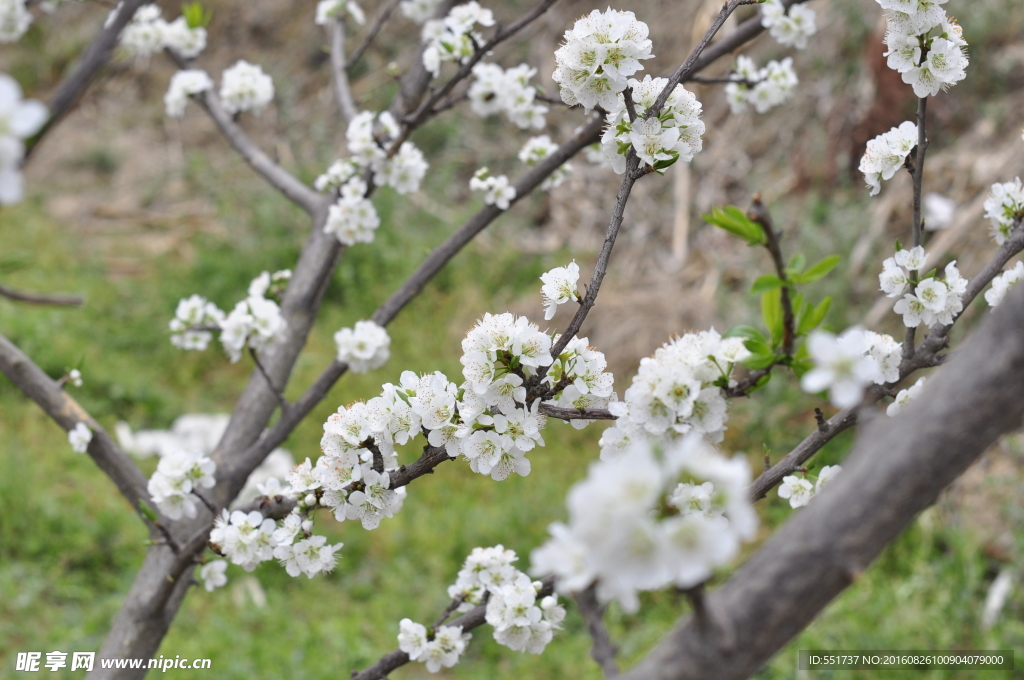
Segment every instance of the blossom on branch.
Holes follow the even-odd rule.
[[[999,305],[1002,301],[1010,288],[1019,283],[1024,276],[1024,262],[1018,261],[1013,269],[1007,270],[997,276],[993,279],[991,288],[985,294],[985,300],[993,308]]]
[[[172,76],[169,86],[164,98],[166,113],[169,117],[180,118],[184,115],[185,109],[190,97],[213,88],[213,81],[205,71],[197,69],[179,71]]]
[[[705,131],[705,124],[700,118],[702,106],[695,96],[681,85],[677,85],[657,118],[643,119],[648,109],[653,104],[669,81],[664,78],[653,78],[646,76],[643,81],[628,79],[637,118],[631,123],[623,95],[616,95],[613,104],[608,106],[607,127],[602,138],[602,148],[605,158],[615,172],[621,174],[626,170],[626,154],[631,146],[645,163],[659,169],[667,167],[678,160],[689,162],[702,148],[702,137]]]
[[[851,327],[838,337],[826,331],[814,331],[808,339],[807,346],[815,368],[805,373],[801,380],[801,386],[803,390],[814,394],[828,389],[831,402],[838,408],[848,408],[860,403],[866,386],[879,381],[881,373],[877,361],[870,355],[865,331],[858,327]]]
[[[390,356],[390,338],[385,329],[372,321],[358,321],[353,328],[344,328],[335,333],[334,338],[337,348],[337,358],[339,362],[347,363],[350,370],[356,373],[364,373],[384,365]]]
[[[534,167],[540,163],[558,150],[558,145],[551,141],[549,135],[541,135],[530,138],[518,154],[518,159],[529,167]],[[567,162],[561,165],[542,182],[540,186],[541,190],[548,191],[561,185],[572,170],[572,165]]]
[[[18,41],[28,29],[33,20],[32,14],[26,9],[26,0],[0,0],[0,43],[8,43]]]
[[[753,106],[758,113],[764,113],[786,101],[799,81],[792,65],[792,59],[788,57],[779,62],[775,60],[769,61],[764,68],[758,69],[750,58],[740,55],[733,73],[747,82],[735,82],[727,84],[725,88],[726,96],[733,114],[739,113],[745,110],[748,104]]]
[[[882,7],[887,10],[885,43],[889,50],[885,54],[889,68],[899,72],[904,82],[912,86],[917,97],[921,98],[935,95],[963,79],[968,61],[961,27],[939,7],[946,0],[877,0]]]
[[[156,470],[150,479],[147,488],[152,499],[162,513],[172,520],[177,520],[184,516],[190,518],[197,517],[198,499],[193,495],[194,491],[200,488],[208,489],[213,487],[216,481],[213,475],[217,467],[212,459],[198,451],[177,450],[162,456]]]
[[[580,299],[577,290],[577,285],[579,278],[579,266],[573,261],[566,267],[557,267],[540,276],[543,283],[541,290],[545,306],[545,320],[549,320],[554,317],[558,306],[567,302]]]
[[[769,34],[780,44],[801,49],[806,48],[809,37],[817,32],[815,11],[802,4],[796,4],[789,7],[788,12],[781,0],[768,0],[762,3],[761,14],[761,25],[770,30]]]
[[[984,203],[985,217],[991,219],[991,235],[998,245],[1002,245],[1008,237],[1015,224],[1024,217],[1024,187],[1019,176],[1012,181],[1004,183],[994,183]]]
[[[403,0],[399,4],[400,9],[405,16],[415,23],[422,24],[434,16],[440,3],[440,0]]]
[[[37,100],[24,100],[20,84],[12,77],[4,73],[0,73],[0,205],[10,205],[22,200],[24,193],[23,177],[20,169],[24,154],[24,145],[22,140],[33,136],[42,128],[49,116],[47,108],[43,103]]]
[[[361,25],[365,24],[365,15],[361,7],[353,0],[320,0],[316,8],[315,25],[326,26],[336,19],[344,19],[346,14],[350,16],[355,23]]]
[[[255,113],[260,114],[264,107],[271,102],[274,96],[274,87],[272,79],[264,73],[261,67],[240,59],[235,65],[225,70],[222,74],[221,86],[219,95],[224,110],[230,114],[251,110]]]
[[[871,189],[870,196],[878,195],[880,189],[880,179],[889,180],[906,162],[907,157],[918,144],[918,129],[916,124],[907,121],[867,142],[865,153],[860,162],[859,169],[865,176],[866,183]]]
[[[78,453],[85,453],[93,436],[91,429],[83,422],[78,422],[75,427],[68,431],[68,440],[72,450]]]
[[[475,53],[478,45],[483,45],[483,37],[472,30],[476,24],[485,27],[494,25],[494,18],[491,10],[483,8],[474,0],[468,3],[453,7],[447,16],[442,20],[427,20],[422,31],[422,40],[426,45],[422,57],[425,68],[435,77],[439,76],[441,64],[447,61],[464,61]]]
[[[555,52],[556,68],[552,77],[559,86],[562,100],[571,106],[581,104],[588,114],[596,105],[612,111],[617,106],[618,96],[628,85],[627,79],[643,68],[639,61],[653,58],[648,26],[644,22],[637,20],[633,12],[609,9],[605,12],[595,10],[576,21],[572,29],[565,31],[563,45]]]
[[[517,190],[510,182],[506,175],[494,176],[490,175],[488,168],[484,167],[476,171],[469,184],[471,191],[485,191],[485,204],[495,206],[501,210],[506,210],[510,207],[511,201],[516,198]]]
[[[481,117],[504,112],[510,121],[521,129],[537,128],[542,129],[546,123],[545,117],[549,107],[535,102],[537,90],[529,85],[529,81],[538,71],[524,63],[504,71],[498,64],[481,62],[474,66],[472,72],[475,78],[467,93],[471,103],[471,109]]]

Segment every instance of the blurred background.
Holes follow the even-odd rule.
[[[0,329],[53,377],[79,367],[86,383],[72,393],[111,432],[119,420],[136,429],[166,429],[182,413],[229,413],[252,367],[244,361],[231,366],[218,348],[187,354],[170,346],[166,327],[178,299],[196,292],[229,309],[258,273],[292,267],[310,228],[308,219],[249,170],[195,104],[181,120],[165,118],[162,97],[174,68],[163,56],[145,63],[120,58],[110,65],[70,116],[43,141],[26,169],[28,199],[0,212],[0,283],[23,290],[82,293],[88,301],[79,309],[33,307],[0,299]],[[879,297],[876,274],[896,239],[910,240],[910,175],[902,172],[871,200],[857,168],[866,141],[914,115],[913,93],[884,63],[881,10],[872,0],[812,0],[820,32],[799,53],[763,36],[744,52],[760,63],[792,55],[800,83],[791,101],[768,113],[731,115],[720,85],[690,85],[704,106],[705,148],[693,161],[637,183],[607,279],[583,333],[608,356],[621,395],[642,359],[676,333],[759,323],[758,302],[748,288],[770,265],[768,257],[701,221],[713,205],[746,205],[760,191],[784,235],[785,254],[842,255],[840,267],[808,291],[835,297],[826,324],[838,331],[856,322],[902,337],[900,320]],[[431,622],[447,603],[446,589],[472,547],[501,543],[518,551],[523,569],[550,522],[565,519],[564,494],[597,455],[600,423],[581,432],[554,421],[545,432],[547,447],[531,453],[532,475],[497,483],[455,463],[412,485],[404,511],[372,532],[321,517],[317,530],[346,545],[334,573],[310,581],[290,578],[274,563],[248,574],[232,566],[225,589],[191,592],[159,653],[210,659],[219,678],[341,678],[394,648],[400,618]],[[1015,649],[1024,664],[1024,440],[1012,436],[993,448],[757,677],[793,678],[797,649]],[[0,377],[0,677],[13,677],[17,651],[97,651],[144,554],[146,532],[102,473],[67,445],[66,434]],[[365,376],[347,375],[285,445],[297,461],[318,455],[322,422],[340,405],[375,396],[404,369],[461,375],[459,341],[482,313],[512,311],[542,323],[539,274],[576,258],[586,280],[604,235],[619,177],[579,156],[564,186],[519,202],[453,261],[391,325],[392,360]],[[1011,0],[952,0],[944,7],[962,23],[971,56],[967,80],[930,101],[925,191],[947,199],[929,219],[928,250],[971,277],[994,251],[980,207],[990,184],[1024,172],[1024,4]],[[412,136],[432,164],[422,192],[408,198],[381,191],[373,199],[383,220],[374,243],[350,248],[334,276],[321,315],[286,393],[298,396],[334,355],[333,332],[368,316],[435,246],[481,206],[467,182],[481,164],[516,179],[523,171],[514,154],[531,135],[498,118],[479,119],[466,108],[443,115]],[[274,78],[277,96],[261,117],[242,115],[242,127],[287,168],[309,183],[344,152],[344,134],[331,93],[325,34],[313,21],[315,2],[205,0],[213,12],[209,46],[197,63],[214,77],[240,58],[259,64]],[[44,99],[101,25],[110,7],[71,2],[37,21],[20,43],[0,48],[0,70],[16,77],[29,96]],[[777,460],[811,431],[818,399],[802,393],[791,374],[780,371],[764,390],[733,404],[723,449],[748,452],[756,470],[766,449]],[[600,678],[582,621],[571,607],[565,630],[540,658],[508,651],[481,628],[462,663],[439,675],[456,678]],[[720,7],[719,2],[639,0],[628,7],[650,26],[655,55],[643,73],[664,74],[679,65]],[[407,65],[418,39],[418,28],[396,13],[353,77],[360,108],[385,109],[396,89],[387,64]],[[547,94],[558,96],[550,76],[561,33],[592,4],[563,1],[492,58],[506,68],[527,60]],[[641,613],[629,617],[613,606],[607,619],[625,665],[642,656],[689,605],[681,594],[645,594]],[[773,493],[759,504],[762,540],[794,511]],[[585,120],[580,112],[553,106],[546,132],[560,142]],[[811,460],[812,467],[840,462],[854,435],[846,433]],[[998,575],[1014,583],[995,614],[983,614]],[[499,20],[512,21],[529,3],[519,0],[492,5]],[[988,309],[982,301],[968,312],[954,342]],[[393,673],[395,678],[426,678],[425,667],[416,663]],[[906,672],[914,678],[967,678],[968,672]],[[161,1],[165,19],[178,17],[181,3]],[[725,75],[731,62],[722,59],[704,75]],[[1020,670],[985,677],[1024,678]],[[563,309],[551,327],[569,321]],[[362,2],[369,17],[379,3]]]

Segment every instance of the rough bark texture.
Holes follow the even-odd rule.
[[[798,512],[721,587],[707,596],[708,615],[702,624],[690,616],[681,621],[645,659],[624,676],[630,680],[737,679],[750,677],[859,575],[899,533],[1000,436],[1021,426],[1024,408],[1024,289],[1013,291],[944,369],[929,380],[928,391],[894,418],[876,418],[868,425],[844,464],[844,472],[810,506]]]

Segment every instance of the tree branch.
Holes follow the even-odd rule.
[[[794,317],[787,276],[780,244],[781,235],[774,228],[771,216],[761,199],[760,194],[755,194],[753,198],[752,207],[748,214],[749,218],[760,225],[766,237],[765,246],[771,257],[778,277],[782,280],[784,284],[780,290],[780,297],[783,314],[783,339],[782,350],[786,356],[792,356],[795,337]]]
[[[1024,414],[1024,381],[1007,377],[1024,375],[1024,288],[1013,291],[969,339],[957,357],[931,379],[929,390],[896,417],[875,419],[852,449],[841,475],[804,510],[796,513],[724,585],[709,595],[706,604],[715,624],[701,628],[692,617],[686,617],[625,677],[629,680],[681,680],[685,678],[741,679],[751,676],[861,574],[880,552],[999,436],[1019,428]]]
[[[619,669],[615,658],[617,651],[603,622],[603,617],[607,607],[598,603],[595,592],[595,586],[591,585],[587,588],[574,594],[574,598],[587,626],[588,631],[593,641],[591,656],[601,669],[606,679],[616,678],[619,674]]]
[[[16,301],[40,305],[67,306],[81,306],[84,302],[84,298],[80,296],[52,295],[25,292],[19,291],[0,285],[0,297],[5,297]]]
[[[311,215],[317,212],[329,199],[299,180],[276,163],[261,150],[245,133],[222,107],[217,95],[210,89],[192,97],[205,110],[231,145],[254,170],[287,198]],[[188,68],[187,62],[170,49],[164,51],[179,68]]]
[[[97,465],[113,482],[139,515],[153,529],[152,525],[141,510],[140,501],[147,502],[150,497],[147,488],[148,481],[128,455],[120,448],[100,425],[56,382],[47,375],[26,355],[0,333],[0,370],[27,396],[39,405],[45,413],[66,431],[72,430],[80,422],[85,423],[94,433],[87,452]]]
[[[618,417],[614,415],[607,409],[594,408],[588,409],[580,409],[561,407],[542,403],[539,408],[540,413],[553,418],[569,421],[572,420],[614,420]]]
[[[392,671],[408,663],[410,659],[406,653],[399,650],[394,650],[384,656],[373,665],[360,672],[353,672],[348,680],[385,680]],[[485,623],[486,603],[477,606],[470,611],[446,625],[462,627],[463,632],[469,631],[481,626]],[[553,591],[554,579],[551,575],[542,580],[543,587],[538,595],[538,599],[550,595]]]
[[[137,9],[150,0],[125,0],[118,13],[109,27],[102,28],[78,60],[73,71],[61,81],[47,103],[50,117],[39,132],[31,139],[26,141],[24,159],[26,161],[42,139],[64,118],[87,88],[95,76],[109,61],[115,48],[118,35],[133,17]]]
[[[345,48],[345,22],[340,18],[335,18],[329,29],[331,34],[331,44],[330,57],[332,76],[332,85],[341,116],[346,125],[352,121],[358,113],[358,109],[356,105],[350,89],[344,52]]]

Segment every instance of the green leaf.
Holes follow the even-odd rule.
[[[753,339],[746,339],[744,345],[748,351],[755,355],[773,354],[771,347],[763,340]]]
[[[758,277],[754,282],[750,290],[751,294],[759,294],[782,287],[784,283],[778,276],[768,274]]]
[[[187,3],[182,6],[182,13],[186,20],[187,24],[190,29],[205,27],[209,24],[213,16],[212,10],[206,10],[202,7],[201,2],[197,2]]]
[[[801,253],[795,253],[790,259],[787,265],[787,269],[795,273],[802,271],[805,265],[806,257]]]
[[[797,333],[800,335],[805,335],[809,333],[820,325],[830,307],[832,297],[827,297],[810,311],[804,314],[797,326]]]
[[[814,368],[814,363],[810,360],[807,344],[803,343],[798,347],[790,364],[797,378],[801,378],[805,373]]]
[[[748,325],[739,325],[730,329],[722,336],[723,338],[734,337],[740,337],[751,340],[755,340],[765,342],[766,340],[763,334],[757,329]]]
[[[753,354],[742,361],[741,363],[750,369],[755,370],[763,369],[767,368],[775,363],[777,358],[775,354],[769,351],[768,353],[759,353]]]
[[[671,151],[672,157],[669,159],[662,160],[658,160],[653,166],[654,170],[659,171],[667,168],[671,166],[677,162],[679,158],[679,153],[675,151]]]
[[[904,249],[903,246],[899,240],[897,239],[895,243],[895,251],[898,252]]]
[[[793,283],[800,284],[806,284],[813,283],[819,280],[829,273],[842,259],[837,255],[832,255],[822,259],[800,274],[792,277]]]
[[[717,226],[745,240],[751,246],[764,244],[766,240],[763,230],[759,225],[753,222],[738,208],[734,206],[727,206],[723,209],[719,208],[713,208],[712,213],[704,215],[702,219],[711,224]]]
[[[771,338],[773,347],[777,347],[781,343],[783,334],[783,315],[781,303],[781,289],[775,289],[762,294],[761,301],[762,316]]]

